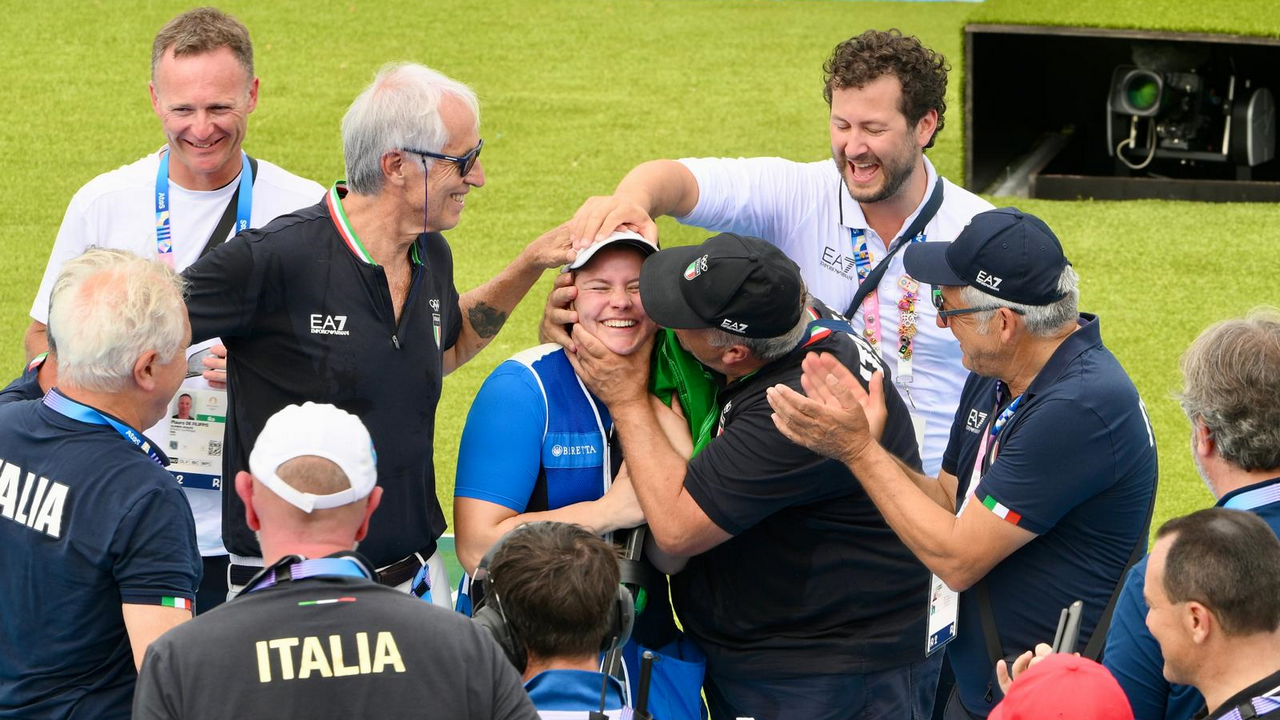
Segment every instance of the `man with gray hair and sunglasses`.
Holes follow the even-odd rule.
[[[268,417],[286,405],[308,401],[331,403],[360,417],[380,451],[378,475],[386,496],[380,517],[362,546],[384,584],[410,590],[443,606],[451,606],[449,581],[435,544],[447,526],[435,492],[432,449],[435,415],[443,378],[490,343],[518,302],[545,270],[573,259],[567,231],[556,229],[535,240],[491,280],[461,296],[454,287],[452,250],[441,233],[457,226],[471,190],[485,185],[478,101],[470,87],[421,65],[402,64],[385,67],[355,100],[341,122],[347,180],[335,182],[319,203],[260,230],[246,232],[198,261],[186,273],[192,285],[189,304],[195,338],[222,337],[227,347],[230,396],[222,474],[229,478],[248,467],[248,453]],[[261,551],[245,520],[245,507],[236,494],[223,492],[224,538],[232,557],[230,579],[233,592],[261,567]]]
[[[969,371],[938,477],[912,471],[887,453],[876,440],[884,411],[833,357],[812,355],[805,360],[806,396],[779,385],[769,393],[778,428],[792,440],[848,464],[893,530],[934,575],[929,608],[929,646],[945,645],[957,686],[946,707],[946,718],[986,717],[1001,696],[995,677],[996,661],[1052,637],[1060,611],[1076,600],[1083,600],[1078,650],[1096,657],[1124,573],[1145,548],[1146,526],[1156,491],[1156,450],[1150,424],[1136,388],[1114,356],[1103,346],[1097,316],[1078,313],[1077,277],[1054,234],[1043,221],[1011,207],[979,213],[951,244],[919,243],[906,248],[905,267],[912,277],[931,285],[938,325],[949,328],[958,341]]]
[[[184,352],[191,340],[180,279],[165,266],[118,250],[92,250],[65,263],[51,291],[49,337],[59,360],[58,384],[41,399],[0,406],[0,565],[6,576],[0,587],[0,603],[6,618],[0,634],[0,717],[128,719],[138,667],[150,642],[190,617],[202,569],[191,512],[178,484],[165,468],[169,458],[143,431],[165,416],[186,371]]]

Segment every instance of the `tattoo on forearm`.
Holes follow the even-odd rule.
[[[493,338],[499,331],[508,317],[508,313],[499,310],[483,302],[478,302],[467,310],[468,319],[472,327],[478,336],[485,339]]]

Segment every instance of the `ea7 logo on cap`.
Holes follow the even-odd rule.
[[[721,324],[721,328],[734,333],[744,333],[749,324],[745,323],[739,323],[726,318]]]
[[[692,280],[708,269],[708,255],[703,255],[702,257],[692,262],[686,269],[683,277],[687,280]]]
[[[1002,278],[990,274],[980,270],[977,275],[976,280],[979,283],[993,290],[997,290],[1002,282]]]

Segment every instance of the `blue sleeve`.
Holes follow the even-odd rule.
[[[182,491],[166,477],[170,487],[157,488],[147,493],[130,508],[117,527],[110,546],[113,563],[113,575],[119,587],[122,602],[129,604],[166,605],[165,598],[180,598],[193,601],[201,578],[203,567],[196,541],[194,523],[189,505]]]
[[[541,467],[541,449],[546,423],[545,401],[532,373],[516,361],[505,361],[486,379],[470,408],[462,435],[453,495],[495,503],[519,512],[526,510]]]
[[[1147,629],[1145,622],[1147,606],[1143,597],[1145,569],[1148,561],[1145,557],[1130,570],[1118,600],[1107,635],[1102,662],[1120,684],[1130,702],[1135,718],[1143,720],[1164,720],[1170,685],[1163,677],[1163,658],[1158,644]]]
[[[979,482],[975,492],[980,503],[989,497],[1021,517],[1016,524],[1038,535],[1046,534],[1067,513],[1112,485],[1117,479],[1116,463],[1110,428],[1090,408],[1081,408],[1069,400],[1050,400],[1028,408],[999,446],[995,462]]]

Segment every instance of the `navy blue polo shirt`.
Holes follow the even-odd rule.
[[[10,403],[0,407],[0,564],[6,579],[0,583],[0,605],[6,619],[0,626],[0,716],[30,718],[129,718],[136,675],[133,655],[122,614],[122,603],[189,606],[202,571],[191,513],[183,492],[168,472],[110,426],[90,424],[69,418],[38,401]]]
[[[1097,317],[1082,314],[1079,328],[1064,340],[1026,390],[1020,404],[998,437],[998,454],[973,489],[970,502],[982,502],[997,515],[1038,535],[990,570],[986,576],[1003,656],[1022,653],[1039,642],[1051,642],[1061,609],[1078,599],[1084,602],[1078,649],[1083,649],[1117,585],[1142,531],[1157,479],[1156,449],[1150,424],[1136,388],[1114,356],[1102,344]],[[947,648],[964,706],[972,713],[985,717],[1001,696],[986,646],[974,587],[960,596],[958,636]],[[942,467],[958,478],[958,503],[964,502],[982,437],[1002,408],[996,408],[998,380],[971,374],[964,386]]]
[[[184,272],[191,283],[188,304],[194,343],[220,336],[228,349],[228,411],[223,460],[223,478],[248,469],[248,456],[266,420],[286,405],[308,402],[329,403],[360,417],[371,435],[377,454],[378,483],[385,495],[360,551],[379,568],[421,551],[427,558],[447,525],[435,493],[433,451],[435,413],[442,386],[444,350],[453,346],[462,328],[450,248],[440,233],[423,234],[409,250],[413,282],[397,324],[384,268],[374,264],[333,203],[346,191],[338,184],[320,204],[278,218],[259,230],[247,230],[203,257]],[[235,492],[223,492],[223,535],[227,550],[241,556],[261,556],[256,539],[245,523],[243,504]]]
[[[1159,645],[1147,628],[1145,621],[1148,608],[1144,598],[1145,576],[1149,556],[1144,556],[1129,572],[1117,604],[1109,631],[1102,661],[1119,683],[1128,697],[1136,717],[1145,720],[1190,720],[1205,707],[1204,697],[1194,687],[1169,683],[1163,676],[1164,661]],[[1232,491],[1221,498],[1214,506],[1236,508],[1256,513],[1280,536],[1280,477]],[[1265,504],[1256,505],[1252,502],[1240,503],[1253,493],[1268,488],[1273,493]]]
[[[44,394],[39,384],[38,377],[39,371],[47,357],[47,353],[42,353],[31,361],[21,375],[0,391],[0,404],[41,398]]]

